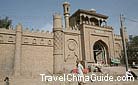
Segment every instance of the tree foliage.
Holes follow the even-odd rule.
[[[138,46],[138,36],[134,36],[131,41],[134,45]]]
[[[136,62],[138,65],[138,36],[133,36],[135,37],[131,36],[129,38],[130,40],[128,44],[128,51],[127,49],[128,55],[128,60],[131,65],[133,63],[131,62]]]
[[[4,28],[9,29],[9,25],[10,27],[12,23],[12,19],[11,21],[8,17],[6,17],[2,19],[0,17],[0,28]]]

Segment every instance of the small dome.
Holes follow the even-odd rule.
[[[96,10],[92,8],[92,9],[89,10],[92,12],[96,12]]]
[[[70,5],[70,3],[68,2],[64,2],[63,5]]]

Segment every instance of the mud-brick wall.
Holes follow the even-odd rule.
[[[1,27],[0,32],[0,78],[6,76],[12,75],[13,73],[14,58],[15,44],[15,37],[16,35],[14,30],[10,30],[9,28],[9,30],[3,29]]]
[[[40,32],[34,33],[30,33],[24,32],[22,38],[22,47],[21,51],[22,49],[21,62],[21,75],[30,76],[40,76],[41,73],[45,73],[49,72],[52,73],[53,71],[53,34],[51,33],[38,33]]]
[[[30,77],[39,75],[41,73],[53,73],[53,33],[47,32],[41,31],[43,32],[35,31],[23,30],[22,26],[20,25],[19,25],[15,28],[17,29],[8,29],[0,28],[0,79],[5,77],[6,76],[13,76],[14,74],[17,75],[24,76],[28,76]]]

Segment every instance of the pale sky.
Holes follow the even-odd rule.
[[[128,18],[133,20],[138,21],[138,0],[0,0],[0,17],[4,18],[2,17],[8,16],[11,20],[12,18],[13,26],[14,26],[18,24],[18,23],[22,23],[25,29],[27,27],[31,29],[33,29],[31,28],[37,29],[52,30],[52,19],[53,21],[52,15],[56,12],[58,12],[62,14],[63,16],[63,8],[62,6],[63,2],[68,1],[71,5],[71,14],[73,14],[76,10],[81,9],[95,9],[97,12],[98,13],[104,14],[108,16],[109,16],[108,23],[108,25],[113,27],[115,32],[115,33],[119,34],[120,25],[119,18],[120,13],[124,14],[124,16]],[[137,35],[138,35],[138,22],[133,22],[129,20],[127,20],[125,21],[125,25],[127,28],[128,34]]]

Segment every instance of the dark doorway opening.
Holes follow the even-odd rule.
[[[93,50],[95,63],[99,63],[104,64],[108,63],[108,49],[107,45],[102,41],[100,40],[96,42],[95,43],[93,47]]]

